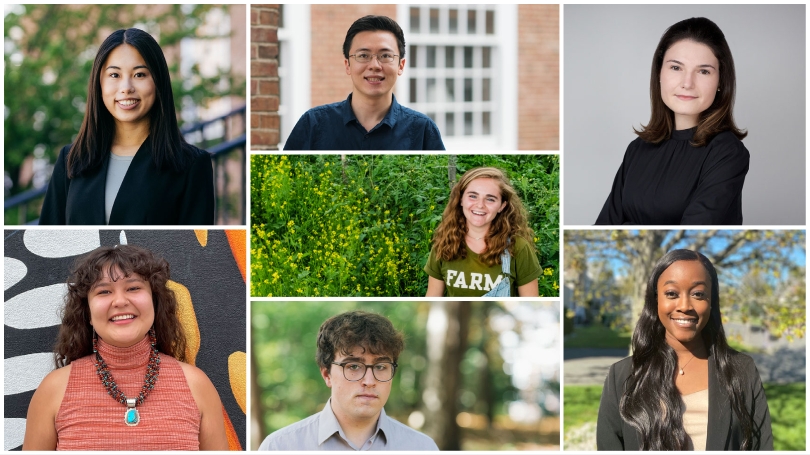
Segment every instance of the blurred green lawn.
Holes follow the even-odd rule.
[[[630,333],[619,333],[607,327],[599,325],[592,325],[585,327],[576,327],[571,335],[565,338],[564,343],[564,348],[624,348],[629,350],[631,335]]]
[[[794,451],[802,451],[806,449],[805,433],[806,423],[806,384],[801,383],[793,384],[764,384],[772,422],[772,428],[774,439],[774,450],[781,451],[789,450]],[[565,435],[572,429],[596,420],[601,394],[602,386],[565,386],[563,390],[564,414],[563,425]]]

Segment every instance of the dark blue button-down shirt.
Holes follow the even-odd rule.
[[[438,127],[429,117],[399,104],[392,94],[392,106],[381,122],[368,131],[359,123],[351,107],[352,94],[345,101],[319,106],[308,110],[299,120],[285,143],[284,150],[445,150]]]

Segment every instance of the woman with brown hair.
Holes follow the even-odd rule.
[[[502,170],[491,166],[469,169],[453,187],[441,221],[434,233],[429,259],[424,269],[429,275],[427,297],[456,296],[529,297],[538,296],[538,278],[542,272],[535,250],[533,233],[528,224],[528,214],[510,181]]]
[[[650,83],[651,119],[640,131],[636,131],[639,137],[629,145],[622,164],[617,173],[610,193],[596,221],[597,225],[641,224],[648,225],[742,225],[742,189],[749,166],[749,154],[741,141],[748,133],[737,128],[733,118],[733,107],[735,95],[735,70],[731,52],[722,32],[715,23],[705,18],[690,18],[672,25],[663,35],[653,57]]]
[[[169,264],[143,248],[123,245],[115,247],[101,247],[78,261],[70,278],[55,351],[56,370],[46,376],[35,392],[29,405],[23,450],[228,450],[220,397],[211,382],[200,369],[185,363],[186,340],[177,314],[177,299],[167,285],[169,278]]]

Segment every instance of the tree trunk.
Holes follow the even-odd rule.
[[[254,356],[255,354],[251,353],[250,362],[251,360],[251,405],[252,411],[250,414],[251,436],[251,440],[250,444],[253,450],[257,450],[264,437],[268,435],[265,427],[263,418],[265,409],[261,404],[261,396],[262,390],[259,386],[257,379],[258,369]]]
[[[460,363],[466,349],[470,317],[470,302],[432,302],[427,323],[427,342],[428,364],[422,401],[425,417],[425,432],[431,436],[441,450],[460,450],[460,429],[456,421],[458,394],[461,384]]]

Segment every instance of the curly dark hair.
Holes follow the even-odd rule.
[[[170,275],[168,262],[144,248],[130,245],[103,246],[76,261],[68,281],[68,290],[61,316],[62,321],[54,351],[56,368],[62,367],[79,358],[92,354],[93,350],[92,343],[93,331],[88,300],[88,294],[93,285],[107,275],[115,281],[122,277],[128,277],[134,274],[140,275],[150,285],[155,315],[153,326],[156,334],[158,350],[181,361],[185,360],[186,339],[176,312],[177,302],[175,295],[167,286]]]
[[[389,355],[395,364],[404,346],[404,336],[396,330],[390,320],[381,315],[358,310],[344,313],[331,317],[321,325],[317,339],[316,359],[320,367],[329,370],[338,352],[344,355],[349,355],[351,350],[359,346],[364,350],[376,355]]]
[[[658,280],[665,270],[677,261],[699,261],[711,277],[710,302],[711,306],[709,320],[700,335],[718,374],[719,383],[731,402],[731,408],[740,423],[742,431],[741,450],[757,450],[759,445],[759,435],[751,414],[743,400],[743,374],[733,358],[735,351],[728,346],[721,318],[718,275],[711,261],[699,252],[685,249],[677,249],[669,252],[660,259],[651,272],[647,285],[644,307],[632,337],[632,373],[625,383],[625,391],[620,401],[620,416],[638,431],[640,450],[689,450],[689,440],[684,428],[682,416],[685,406],[675,385],[676,370],[678,366],[677,354],[665,340],[666,330],[658,317]]]

